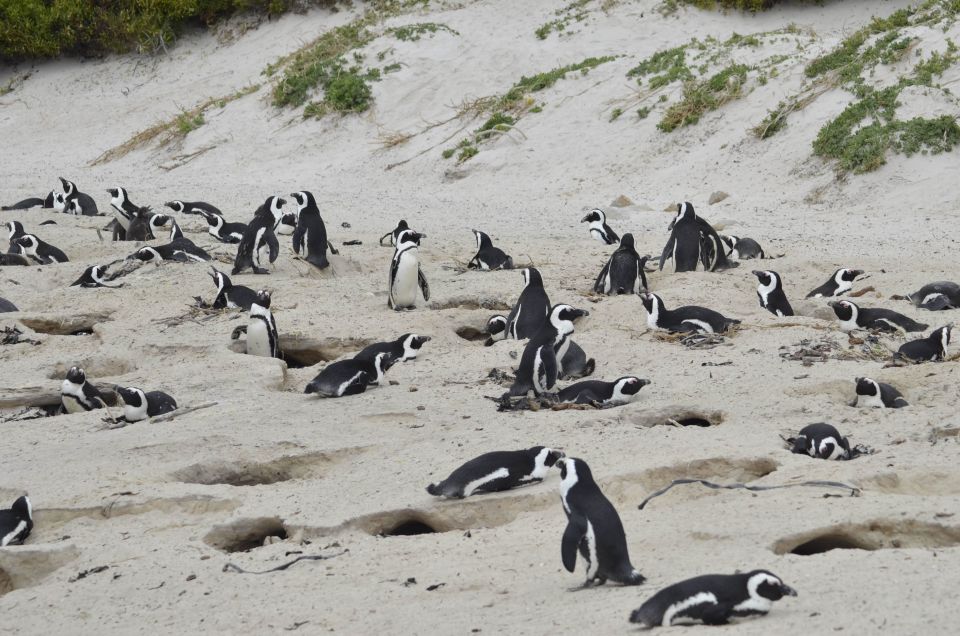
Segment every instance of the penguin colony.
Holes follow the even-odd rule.
[[[525,449],[488,452],[466,461],[442,480],[425,487],[430,496],[460,498],[540,483],[558,468],[560,501],[568,523],[559,538],[561,563],[571,573],[582,559],[586,586],[611,582],[636,586],[647,580],[630,559],[626,530],[616,509],[599,487],[587,462],[556,448],[537,446]],[[232,274],[268,274],[281,253],[278,235],[292,234],[292,251],[317,269],[327,268],[332,247],[316,200],[308,190],[290,194],[291,203],[279,196],[268,196],[247,223],[226,221],[220,209],[208,203],[174,200],[164,204],[177,216],[158,214],[133,203],[125,187],[108,188],[113,219],[109,226],[116,241],[159,242],[169,225],[168,243],[141,246],[126,258],[150,262],[208,263],[211,255],[184,236],[177,220],[192,215],[202,218],[211,238],[237,247]],[[590,313],[565,303],[550,304],[541,272],[533,266],[522,268],[524,286],[508,316],[494,315],[487,321],[488,346],[502,339],[527,340],[512,385],[502,399],[541,397],[558,403],[607,407],[630,403],[650,381],[628,374],[612,380],[583,380],[558,388],[557,383],[592,375],[596,365],[572,339],[576,324]],[[629,615],[629,621],[649,628],[692,621],[717,626],[737,618],[769,613],[774,602],[798,593],[770,571],[758,569],[743,573],[702,575],[661,588]],[[648,329],[683,334],[728,334],[743,327],[741,321],[700,305],[670,307],[649,287],[646,266],[651,257],[638,255],[632,233],[616,234],[602,209],[592,209],[583,219],[591,238],[614,248],[592,286],[594,293],[604,295],[638,294]],[[679,204],[657,267],[661,272],[669,261],[676,272],[715,271],[736,267],[741,260],[766,258],[763,248],[753,239],[720,234],[687,203]],[[358,394],[380,383],[393,364],[414,361],[430,337],[407,332],[393,341],[372,344],[352,357],[331,362],[305,387],[304,393],[332,399]],[[68,414],[104,409],[116,399],[126,422],[138,422],[177,410],[177,401],[165,391],[119,386],[103,391],[89,381],[82,367],[69,368],[61,387],[61,411]],[[210,308],[248,312],[246,354],[283,359],[277,323],[271,311],[271,292],[234,284],[225,273],[212,266],[208,272],[217,290]],[[379,241],[395,249],[387,269],[387,307],[397,311],[414,309],[431,295],[418,250],[424,235],[402,220]],[[888,308],[862,307],[849,299],[827,300],[844,333],[857,330],[893,333],[924,332],[930,327]],[[823,422],[808,425],[787,441],[791,452],[825,460],[850,460],[859,453],[833,425]],[[27,231],[19,221],[6,222],[9,244],[2,265],[69,264],[66,253]],[[95,200],[61,177],[63,191],[21,201],[2,209],[50,208],[70,215],[99,216]],[[893,358],[915,363],[946,359],[953,326],[947,324],[901,346]],[[770,270],[753,270],[759,305],[778,319],[795,315],[780,273]],[[34,525],[30,499],[22,495],[6,510],[0,510],[0,547],[26,542]],[[865,377],[855,378],[855,407],[906,408],[909,403],[894,386]],[[960,285],[939,280],[905,296],[915,307],[936,312],[960,307]],[[477,250],[467,267],[483,271],[514,268],[514,261],[481,230],[473,230]],[[838,268],[806,298],[837,299],[849,294],[862,270]],[[107,271],[112,264],[88,266],[72,285],[87,289],[122,288]],[[0,298],[0,312],[18,311],[11,301]]]

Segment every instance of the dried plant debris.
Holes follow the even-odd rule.
[[[5,345],[25,344],[40,345],[41,341],[23,337],[23,332],[16,326],[4,327],[2,331],[2,337],[0,337],[0,344]]]
[[[638,509],[644,509],[649,501],[664,494],[677,485],[694,484],[699,484],[712,489],[743,489],[753,492],[799,487],[834,488],[848,490],[851,497],[855,497],[861,495],[861,489],[841,482],[815,480],[789,484],[762,486],[753,486],[741,483],[725,484],[719,484],[701,479],[686,478],[674,480],[667,486],[651,494],[638,505]]]
[[[780,357],[785,360],[792,361],[800,361],[803,366],[811,366],[816,362],[825,362],[830,359],[864,361],[885,362],[889,360],[892,352],[880,340],[877,336],[872,334],[862,338],[850,337],[849,346],[845,348],[835,340],[831,338],[825,338],[815,341],[808,339],[804,339],[793,345],[781,347]]]
[[[730,346],[725,335],[713,333],[676,333],[657,331],[653,336],[658,340],[666,342],[679,342],[688,348],[695,349],[711,349],[721,345]],[[732,327],[728,332],[729,333],[736,331]]]

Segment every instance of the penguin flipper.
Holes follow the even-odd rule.
[[[419,285],[424,297],[424,301],[429,301],[430,297],[430,290],[429,285],[426,278],[423,273],[421,268],[418,265],[418,281]]]
[[[575,569],[578,547],[587,530],[587,525],[586,518],[581,515],[572,514],[568,516],[568,522],[562,538],[561,547],[561,554],[562,562],[566,570],[572,573]]]
[[[559,376],[559,365],[552,345],[546,345],[541,348],[541,360],[544,366],[545,381],[544,386],[548,391],[554,387]]]
[[[728,623],[730,615],[733,609],[733,604],[728,602],[711,602],[707,601],[700,604],[695,611],[696,614],[705,625],[723,625]]]
[[[676,230],[672,230],[669,238],[661,253],[659,265],[659,270],[662,271],[666,260],[671,257],[676,240]]]
[[[613,257],[611,257],[606,263],[597,277],[594,284],[593,288],[594,292],[599,293],[604,293],[603,286],[603,282],[609,271],[611,262]]]
[[[274,263],[278,257],[279,251],[279,243],[277,238],[275,232],[267,231],[265,237],[269,250],[269,262]]]
[[[647,280],[645,276],[645,265],[650,258],[649,254],[642,257],[638,257],[637,262],[638,276],[644,290],[649,290]]]
[[[292,238],[292,245],[294,250],[297,255],[302,255],[303,241],[306,232],[305,224],[298,223],[294,231]]]

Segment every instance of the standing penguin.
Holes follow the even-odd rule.
[[[752,274],[757,277],[758,281],[757,293],[761,307],[775,315],[782,317],[795,315],[784,293],[780,275],[773,271],[754,270]]]
[[[67,205],[72,202],[78,214],[86,216],[97,216],[100,214],[95,201],[90,195],[79,191],[76,185],[72,182],[60,177],[64,192],[64,200]]]
[[[347,359],[334,362],[324,367],[316,377],[305,387],[304,394],[315,394],[325,398],[341,397],[365,392],[368,386],[379,384],[385,373],[393,364],[393,358],[389,352],[379,352],[373,360]]]
[[[647,322],[648,328],[682,333],[687,332],[716,333],[725,333],[730,327],[740,324],[741,320],[728,318],[713,310],[698,306],[682,306],[670,311],[666,309],[661,298],[656,294],[644,293],[639,295],[647,314]]]
[[[115,285],[108,285],[104,277],[109,266],[94,265],[85,269],[81,277],[71,284],[71,286],[79,286],[83,288],[95,288],[99,287],[116,288],[121,288],[123,284]]]
[[[419,263],[419,246],[422,235],[411,230],[404,230],[398,237],[389,275],[388,294],[388,306],[394,310],[411,309],[415,307],[418,287],[423,293],[424,301],[429,301],[430,295],[430,289]]]
[[[833,297],[843,295],[851,290],[855,279],[865,272],[862,270],[842,268],[836,270],[829,280],[820,286],[808,293],[807,298],[822,297]]]
[[[104,408],[106,404],[104,397],[97,388],[87,381],[84,370],[74,365],[68,371],[61,387],[61,402],[63,411],[69,414]]]
[[[507,337],[519,340],[532,337],[539,331],[550,311],[550,302],[543,285],[543,279],[538,269],[531,267],[522,270],[525,287],[507,318]]]
[[[942,310],[960,308],[960,285],[950,281],[939,281],[922,286],[917,292],[910,293],[906,296],[916,307],[929,310]]]
[[[561,451],[541,446],[517,451],[497,451],[486,453],[470,460],[456,469],[445,479],[438,483],[432,483],[425,488],[430,495],[451,498],[461,498],[468,497],[476,492],[496,492],[508,490],[523,485],[542,481],[551,467],[565,454]]]
[[[766,570],[754,570],[749,572],[729,575],[704,575],[685,580],[662,589],[642,604],[640,608],[630,614],[630,623],[638,623],[647,628],[658,627],[668,627],[679,621],[687,623],[699,621],[706,625],[725,625],[731,618],[768,614],[774,602],[786,596],[797,596],[796,591],[783,583],[780,578]]]
[[[621,238],[606,224],[606,216],[603,210],[595,208],[581,219],[581,223],[587,222],[590,234],[594,239],[606,245],[611,245],[618,242]]]
[[[105,190],[111,195],[111,199],[110,203],[114,210],[114,222],[107,226],[109,230],[111,224],[113,227],[113,240],[128,240],[127,233],[131,222],[140,208],[131,201],[125,188],[118,187]]]
[[[879,382],[867,377],[857,377],[855,381],[856,399],[853,406],[862,407],[891,408],[901,408],[909,405],[900,392],[894,387],[888,384]]]
[[[791,452],[795,454],[804,454],[816,458],[831,460],[844,460],[851,459],[851,450],[848,440],[839,433],[835,427],[826,423],[815,423],[802,428],[796,437],[787,440],[791,445]]]
[[[524,349],[514,382],[507,395],[512,396],[522,396],[531,391],[538,396],[547,392],[553,388],[559,375],[559,365],[556,348],[574,331],[574,322],[580,318],[590,314],[585,310],[580,310],[566,304],[558,304],[550,309],[547,320],[543,323],[538,333],[530,339]]]
[[[0,511],[0,548],[12,545],[22,545],[31,533],[33,526],[31,502],[27,496],[20,496],[13,504],[10,509]]]
[[[212,266],[212,271],[209,273],[218,289],[217,295],[212,305],[213,309],[234,308],[240,308],[250,312],[253,305],[257,299],[257,292],[248,287],[240,285],[233,285],[229,277]]]
[[[177,409],[177,404],[173,397],[161,391],[145,392],[141,389],[136,387],[124,387],[116,386],[115,391],[118,395],[124,407],[124,419],[129,423],[140,421],[147,418],[171,412]]]
[[[941,361],[946,358],[952,330],[952,325],[947,325],[934,331],[926,338],[910,341],[900,346],[894,357],[915,363],[927,361]]]
[[[483,232],[475,229],[471,231],[475,234],[478,250],[476,254],[468,263],[468,268],[487,271],[501,269],[513,269],[513,259],[500,249],[493,245],[490,236]]]
[[[25,234],[15,239],[14,243],[20,248],[21,254],[30,258],[40,264],[63,263],[70,261],[65,253],[58,248],[41,240],[33,234]]]
[[[300,191],[290,195],[298,209],[296,225],[292,239],[294,251],[305,260],[321,270],[328,267],[327,251],[328,243],[326,228],[313,194],[308,191]]]
[[[274,318],[270,310],[271,296],[267,290],[259,290],[250,309],[249,323],[247,329],[246,350],[247,354],[264,357],[281,358],[278,332]]]
[[[283,214],[282,208],[286,201],[278,196],[270,196],[265,201],[256,211],[253,219],[248,225],[239,244],[234,266],[230,275],[239,274],[248,267],[252,268],[255,274],[269,274],[268,270],[262,267],[262,250],[269,250],[269,263],[275,262],[279,252],[279,244],[274,231],[274,227]]]
[[[674,262],[675,272],[682,272],[695,271],[700,257],[700,229],[692,204],[686,202],[678,205],[678,213],[672,224],[671,234],[661,254],[659,268],[662,272],[666,260],[672,258]]]
[[[379,240],[379,244],[382,246],[388,246],[395,247],[397,243],[397,240],[403,231],[411,229],[406,220],[401,219],[395,228],[382,236]],[[419,233],[421,238],[427,238],[427,234]],[[389,238],[389,243],[385,242]]]
[[[563,565],[568,572],[574,572],[578,550],[586,562],[586,574],[585,587],[595,583],[602,585],[609,579],[624,585],[640,585],[646,580],[631,564],[623,526],[616,509],[604,495],[594,480],[590,468],[582,459],[564,458],[556,461],[561,471],[561,501],[568,520],[561,544],[561,553]]]
[[[868,329],[889,332],[895,332],[901,329],[907,332],[921,332],[928,328],[927,324],[918,323],[906,316],[894,311],[882,308],[861,308],[855,303],[845,300],[831,301],[827,303],[833,310],[843,331],[848,332],[858,329]]]
[[[205,219],[208,224],[208,233],[218,240],[225,243],[233,244],[240,243],[247,228],[246,224],[239,222],[226,222],[222,215],[215,214],[205,210],[198,210],[198,213]]]
[[[643,291],[648,287],[644,271],[644,266],[650,256],[645,256],[641,258],[635,249],[634,238],[631,233],[627,233],[622,236],[618,249],[614,251],[596,279],[594,286],[594,292],[610,295],[629,294],[634,293],[638,277]]]
[[[203,211],[222,216],[222,212],[217,207],[205,202],[200,201],[194,202],[186,202],[177,200],[164,203],[165,206],[178,213],[195,215]]]

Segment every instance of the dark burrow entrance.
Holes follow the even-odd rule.
[[[288,534],[281,519],[274,517],[240,519],[227,524],[217,526],[207,533],[203,540],[208,545],[222,551],[230,553],[247,551],[264,546],[272,538],[279,540],[284,540],[288,538]]]
[[[415,519],[411,519],[402,522],[394,527],[381,533],[381,536],[391,537],[394,536],[411,536],[438,533],[436,529],[423,521]]]

